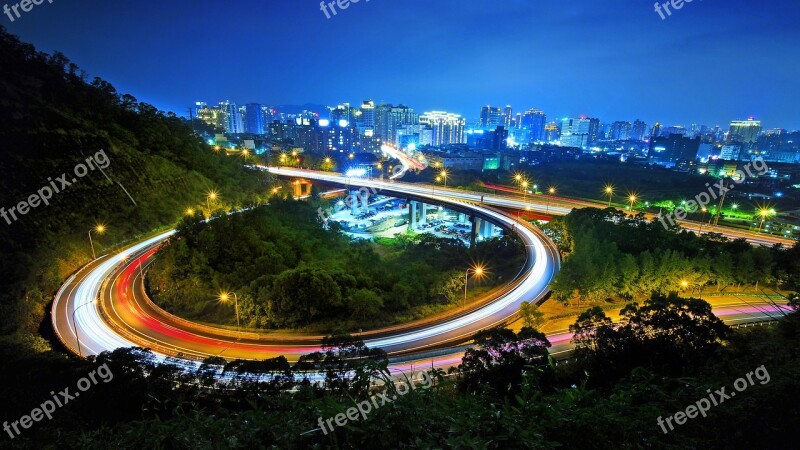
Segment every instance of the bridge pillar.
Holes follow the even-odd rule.
[[[409,204],[409,230],[414,231],[417,227],[417,202],[412,200]]]
[[[358,197],[357,193],[353,192],[349,194],[351,211],[351,215],[355,217],[358,213]]]
[[[488,221],[483,220],[482,223],[482,227],[481,236],[483,240],[484,240],[488,239],[492,237],[494,225]]]
[[[362,207],[363,212],[365,213],[369,212],[369,196],[370,196],[369,192],[365,190],[360,190],[362,191],[359,191],[361,199]]]
[[[427,222],[427,204],[423,203],[420,203],[420,214],[419,223],[420,225],[428,223]]]
[[[480,219],[474,216],[470,216],[469,219],[471,223],[470,244],[471,247],[475,246],[477,229],[479,225]]]

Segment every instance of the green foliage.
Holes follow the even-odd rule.
[[[587,208],[574,211],[567,216],[548,225],[551,236],[570,236],[574,246],[561,247],[563,251],[573,250],[564,260],[560,271],[552,285],[556,299],[565,303],[576,296],[582,301],[594,302],[617,297],[626,299],[643,298],[653,292],[666,293],[686,288],[699,290],[709,286],[720,292],[731,285],[779,282],[792,289],[800,278],[800,245],[790,249],[753,247],[743,240],[730,241],[720,236],[697,237],[694,233],[666,231],[658,222],[650,223],[638,218],[627,217],[622,211]]]
[[[178,232],[159,254],[148,276],[149,288],[160,304],[170,311],[188,318],[212,322],[235,324],[234,308],[217,303],[218,292],[237,292],[243,325],[255,328],[295,328],[315,326],[330,330],[340,328],[355,329],[390,323],[405,315],[422,313],[424,307],[454,304],[463,298],[464,271],[475,261],[483,261],[493,272],[480,280],[490,286],[513,278],[522,265],[524,252],[519,242],[512,238],[489,240],[469,249],[459,240],[439,238],[428,234],[400,237],[396,240],[374,244],[351,240],[334,227],[323,228],[318,221],[314,203],[272,199],[269,205],[231,216],[221,215],[208,223],[201,223],[195,218],[188,218],[178,227]]]
[[[214,152],[178,116],[161,112],[129,95],[121,95],[107,82],[98,78],[87,82],[83,73],[61,53],[47,55],[20,41],[0,27],[0,123],[0,173],[0,205],[8,210],[63,174],[70,180],[76,166],[103,149],[109,162],[103,173],[96,169],[53,196],[47,205],[41,204],[10,224],[0,219],[0,252],[4,256],[0,262],[0,313],[3,317],[0,333],[17,335],[22,342],[30,342],[45,317],[45,308],[62,281],[92,257],[87,234],[98,222],[107,224],[106,234],[93,236],[98,255],[104,253],[118,243],[138,237],[176,222],[188,207],[198,208],[208,188],[218,189],[229,208],[261,202],[262,175],[244,170],[241,162]],[[122,187],[135,199],[134,205]]]
[[[581,362],[592,374],[592,381],[600,383],[611,383],[637,366],[644,366],[669,375],[679,376],[685,367],[704,362],[718,354],[721,349],[721,341],[727,337],[731,329],[712,313],[710,303],[696,299],[683,299],[673,293],[668,296],[655,294],[642,305],[635,303],[628,305],[620,311],[620,322],[614,325],[600,307],[594,307],[582,313],[570,328],[574,335],[573,341],[576,345],[575,353]]]

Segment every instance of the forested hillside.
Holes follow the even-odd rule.
[[[0,220],[0,274],[0,333],[5,343],[23,343],[25,348],[47,349],[47,344],[36,336],[54,292],[67,276],[92,258],[87,234],[98,222],[106,225],[105,233],[93,237],[98,254],[116,244],[177,221],[187,208],[205,203],[204,195],[210,188],[219,191],[225,204],[231,206],[251,204],[259,201],[259,192],[265,190],[258,175],[245,171],[240,160],[216,153],[197,137],[183,119],[116,91],[111,84],[99,78],[91,78],[61,54],[45,55],[0,28],[0,196],[0,205],[6,214]],[[46,203],[28,200],[44,188],[58,189]]]

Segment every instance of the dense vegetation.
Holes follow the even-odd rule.
[[[602,210],[587,208],[553,220],[544,229],[558,244],[565,257],[562,267],[553,284],[556,298],[565,302],[575,297],[582,301],[597,301],[613,298],[633,299],[647,296],[653,292],[665,293],[682,290],[699,292],[704,289],[712,289],[716,292],[730,291],[741,285],[769,284],[796,291],[800,286],[800,244],[790,249],[753,247],[744,240],[730,241],[719,235],[699,236],[689,232],[666,231],[659,222],[649,222],[640,217],[626,216],[623,211],[612,209]]]
[[[236,324],[232,305],[221,305],[217,300],[219,292],[237,292],[242,325],[255,328],[294,328],[322,322],[355,329],[392,322],[410,312],[421,314],[428,306],[454,304],[462,301],[465,269],[478,260],[492,269],[482,278],[483,286],[491,286],[501,280],[510,281],[523,265],[524,251],[517,239],[510,237],[482,242],[469,249],[460,240],[440,238],[427,234],[404,236],[374,244],[362,241],[352,241],[333,224],[327,229],[322,227],[316,213],[316,204],[275,198],[268,206],[229,216],[220,216],[208,223],[198,223],[198,218],[188,218],[180,225],[178,233],[159,254],[154,267],[149,274],[150,291],[167,310],[188,318]]]
[[[50,326],[44,322],[46,306],[63,280],[92,257],[87,234],[98,223],[106,224],[106,233],[93,237],[99,255],[118,243],[176,222],[187,208],[203,203],[206,190],[217,189],[228,206],[245,205],[260,202],[258,192],[266,189],[257,175],[246,171],[240,161],[215,153],[196,136],[183,120],[170,113],[165,114],[129,95],[121,95],[107,82],[99,78],[90,79],[62,54],[47,55],[20,41],[0,27],[0,174],[0,207],[9,210],[50,184],[50,178],[60,188],[57,178],[65,173],[71,185],[52,195],[48,205],[40,204],[15,221],[0,219],[0,317],[0,343],[19,346],[18,351],[29,349],[44,351],[49,347],[39,336],[39,328],[45,334]],[[102,150],[110,161],[102,174],[97,168],[80,179],[74,175],[74,168]]]
[[[459,369],[449,374],[433,372],[433,387],[415,389],[403,395],[397,387],[369,389],[371,377],[386,377],[386,358],[382,352],[365,348],[358,339],[337,335],[327,340],[322,352],[309,355],[293,366],[281,358],[258,362],[225,362],[213,357],[195,371],[186,372],[172,360],[158,366],[147,351],[123,349],[100,355],[93,364],[107,364],[115,378],[107,384],[99,384],[55,414],[53,420],[39,423],[12,442],[19,448],[169,448],[173,449],[272,448],[565,448],[598,449],[641,448],[795,448],[800,412],[796,399],[800,396],[800,361],[796,341],[800,336],[800,315],[796,312],[773,326],[731,331],[712,315],[704,301],[657,295],[642,304],[627,306],[628,323],[612,325],[590,309],[573,325],[578,350],[569,363],[554,364],[548,352],[549,342],[540,332],[527,328],[518,333],[501,328],[480,332]],[[28,376],[1,389],[21,392],[6,408],[11,418],[26,413],[50,390],[65,387],[90,370],[90,364],[64,361],[47,367],[49,374],[43,374],[40,362],[14,361],[19,372]],[[725,386],[730,394],[734,381],[763,366],[763,373],[745,391],[665,434],[657,423],[658,418],[670,416]],[[319,420],[336,416],[371,395],[383,393],[394,400],[371,411],[365,420],[353,421],[326,434],[319,429]],[[309,370],[324,373],[324,383],[318,387],[305,381]],[[211,375],[222,369],[231,379],[222,386]],[[350,370],[356,375],[352,379],[342,376]]]

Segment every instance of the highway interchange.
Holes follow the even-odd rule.
[[[209,356],[221,356],[227,359],[264,359],[282,355],[294,362],[300,355],[319,350],[321,337],[290,334],[237,332],[193,323],[170,315],[153,304],[145,292],[143,278],[158,249],[174,232],[169,230],[132,245],[113,255],[104,255],[81,269],[66,281],[55,297],[50,317],[58,337],[70,351],[85,357],[121,347],[139,346],[151,348],[157,355],[197,361]],[[535,200],[499,196],[397,181],[348,177],[341,174],[280,167],[258,167],[278,176],[352,188],[364,188],[386,195],[412,198],[462,210],[467,210],[517,234],[526,245],[527,261],[518,279],[480,306],[434,321],[413,323],[388,329],[368,331],[360,335],[368,346],[382,348],[394,358],[393,369],[404,371],[413,366],[423,364],[445,368],[460,363],[460,346],[477,331],[513,320],[522,301],[539,302],[547,295],[549,284],[559,269],[559,256],[554,244],[538,229],[502,209],[535,211],[563,215],[573,208],[560,200],[543,204]],[[736,322],[758,321],[778,313],[779,306],[767,303],[754,305],[732,305],[715,313],[726,320]],[[562,332],[551,335],[555,352],[569,350],[569,333]]]

